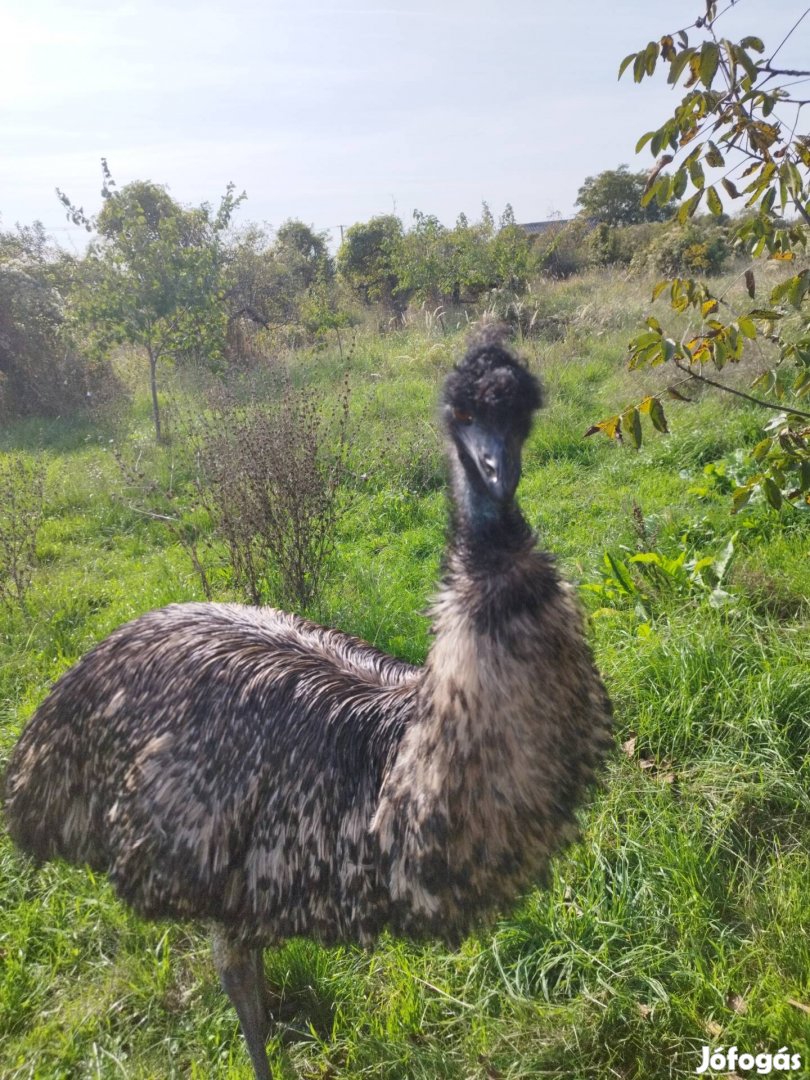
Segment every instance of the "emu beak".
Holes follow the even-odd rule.
[[[476,424],[471,424],[459,432],[466,450],[474,463],[490,497],[500,503],[508,502],[513,497],[521,475],[521,459],[519,443],[498,433],[483,429]]]

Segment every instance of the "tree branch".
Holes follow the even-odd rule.
[[[787,412],[810,420],[810,413],[805,412],[782,404],[773,403],[741,391],[709,378],[701,373],[684,366],[676,357],[673,361],[676,367],[691,378],[766,408],[780,412]]]
[[[759,70],[766,72],[770,75],[775,76],[781,76],[800,77],[810,75],[810,71],[797,69],[781,69],[772,67],[769,61],[759,64]]]
[[[804,206],[800,202],[800,201],[794,198],[793,201],[796,208],[803,219],[805,220],[806,224],[810,225],[810,215]]]
[[[776,56],[793,34],[804,19],[810,12],[810,8],[807,8],[796,21],[784,37],[767,61],[767,65],[769,68]],[[801,74],[808,74],[806,71]],[[789,72],[783,72],[787,74]]]

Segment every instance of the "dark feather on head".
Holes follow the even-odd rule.
[[[446,379],[442,397],[443,405],[458,413],[469,414],[485,424],[501,428],[510,427],[525,438],[530,429],[532,413],[542,405],[542,393],[540,383],[527,369],[525,365],[503,342],[503,334],[489,331],[473,341],[464,356]]]

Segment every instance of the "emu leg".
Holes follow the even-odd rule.
[[[269,1017],[265,1002],[263,963],[261,951],[247,948],[236,941],[220,928],[215,928],[212,938],[213,958],[222,986],[235,1008],[247,1046],[257,1080],[272,1080],[265,1045],[266,1038],[269,1032]]]

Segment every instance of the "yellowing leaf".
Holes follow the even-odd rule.
[[[713,185],[707,189],[707,204],[711,213],[717,216],[721,215],[723,211],[722,203]]]
[[[585,433],[585,437],[601,432],[605,434],[610,438],[621,438],[621,418],[617,415],[603,421],[601,421],[591,426]]]
[[[652,300],[655,301],[665,289],[671,285],[669,280],[658,281],[654,287],[652,293]]]

